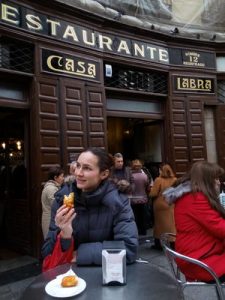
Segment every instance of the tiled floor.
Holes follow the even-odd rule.
[[[39,275],[41,272],[41,264],[38,262],[35,262],[31,263],[20,266],[18,266],[15,268],[1,272],[0,275],[0,286],[12,283],[19,281],[24,280],[31,277]]]
[[[38,263],[38,260],[35,258],[28,256],[24,255],[26,256],[21,256],[12,258],[10,259],[0,260],[0,274],[3,272],[7,271],[24,266],[36,263]]]
[[[39,261],[35,258],[28,256],[18,256],[10,259],[0,260],[0,300],[16,300],[21,299],[21,296],[24,290],[35,278],[41,271]]]
[[[6,285],[0,286],[0,299],[3,300],[17,300],[21,299],[22,300],[22,295],[24,291],[28,286],[35,278],[36,277],[31,277],[24,280],[11,283]]]

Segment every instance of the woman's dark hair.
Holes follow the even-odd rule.
[[[98,158],[98,164],[100,171],[110,170],[114,163],[113,160],[112,155],[111,155],[104,150],[104,149],[96,147],[92,147],[83,151],[82,153],[86,152],[90,152]]]
[[[194,163],[191,168],[189,172],[176,182],[176,186],[177,185],[188,180],[190,181],[192,193],[201,192],[207,197],[211,207],[217,211],[225,218],[225,212],[221,205],[219,200],[218,193],[219,192],[216,188],[216,185],[215,180],[220,178],[224,173],[224,169],[222,168],[218,165],[214,163],[210,163],[206,161],[199,161],[195,163]]]
[[[54,180],[55,176],[57,177],[61,175],[62,174],[64,174],[64,171],[61,167],[57,166],[53,166],[55,167],[50,167],[48,173],[48,180]]]

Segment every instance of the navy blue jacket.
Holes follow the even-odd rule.
[[[75,182],[71,187],[66,185],[55,194],[55,200],[52,207],[51,221],[47,237],[42,248],[42,255],[45,257],[52,253],[56,240],[56,238],[60,230],[55,224],[55,215],[58,208],[62,205],[64,195],[68,195],[72,190],[75,194],[75,210],[77,214],[73,222],[74,249],[77,250],[77,264],[82,265],[88,265],[90,264],[101,265],[102,259],[102,246],[104,241],[124,241],[126,249],[127,263],[131,263],[135,261],[137,252],[138,242],[138,236],[137,229],[132,210],[127,197],[119,192],[112,183],[106,180],[94,192],[82,192],[76,188]],[[61,245],[63,250],[67,250],[70,246],[71,240],[61,239]]]

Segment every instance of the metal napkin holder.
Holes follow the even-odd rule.
[[[102,256],[102,275],[103,285],[125,285],[126,283],[126,252],[125,245],[123,241],[106,241],[103,243]]]

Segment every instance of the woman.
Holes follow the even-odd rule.
[[[42,191],[41,199],[42,205],[42,229],[44,240],[46,237],[48,232],[50,221],[52,202],[53,204],[55,194],[59,189],[63,183],[64,181],[64,172],[60,167],[56,166],[57,167],[52,167],[49,169],[48,176],[48,181],[46,182]]]
[[[140,160],[136,159],[131,162],[131,169],[134,181],[134,189],[131,197],[130,198],[131,203],[132,207],[134,213],[139,235],[146,235],[147,223],[146,208],[146,204],[148,201],[147,190],[149,186],[149,180],[147,175],[142,169],[142,164]]]
[[[160,237],[162,233],[169,232],[174,233],[176,232],[174,218],[174,209],[173,205],[169,206],[162,194],[164,190],[173,185],[177,179],[176,178],[172,169],[169,164],[165,164],[159,167],[159,177],[156,178],[150,191],[150,195],[153,199],[154,222],[153,231],[153,236],[155,241],[155,245],[152,248],[159,250],[163,250],[160,243]]]
[[[177,182],[175,187],[168,189],[164,194],[169,203],[175,203],[175,220],[177,232],[175,247],[179,253],[195,258],[207,264],[214,270],[221,281],[225,281],[225,211],[220,204],[218,196],[220,191],[220,184],[219,177],[225,172],[222,168],[215,164],[204,161],[194,163],[189,173],[183,177]],[[178,261],[183,272],[189,280],[198,280],[208,282],[212,280],[211,276],[204,271],[185,262]]]
[[[44,258],[43,271],[60,264],[73,261],[80,265],[91,265],[89,264],[101,265],[102,259],[103,241],[116,240],[124,241],[126,249],[127,263],[135,262],[138,242],[138,237],[137,230],[132,210],[127,197],[119,193],[117,189],[108,179],[112,162],[110,157],[102,148],[90,148],[79,155],[77,162],[75,173],[76,180],[71,187],[75,195],[75,208],[70,209],[63,205],[63,197],[71,192],[67,184],[56,194],[56,198],[52,208],[52,217],[48,237],[43,245],[42,252]]]
[[[76,161],[72,161],[69,168],[69,173],[66,177],[65,175],[64,182],[65,184],[70,185],[75,181],[75,173],[76,165]]]

